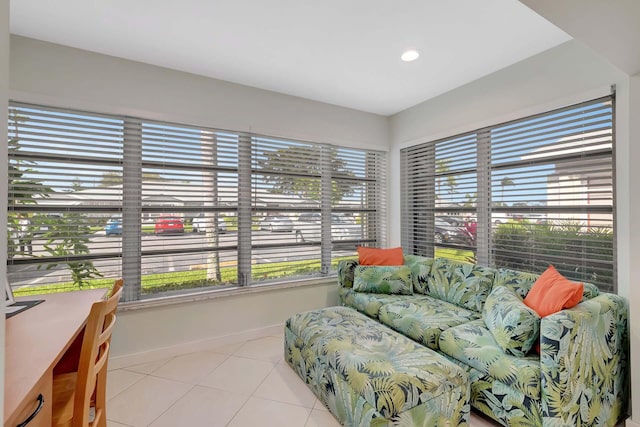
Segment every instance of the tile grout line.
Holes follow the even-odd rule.
[[[166,413],[174,406],[180,401],[191,391],[197,386],[193,384],[191,388],[190,388],[182,395],[171,404],[161,413],[149,423],[148,422],[147,427],[151,425]],[[159,377],[154,377],[157,378]]]

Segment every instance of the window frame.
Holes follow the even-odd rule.
[[[363,212],[375,219],[376,227],[369,227],[375,233],[373,237],[352,242],[354,256],[356,243],[382,246],[386,240],[386,165],[387,153],[382,151],[295,140],[240,131],[233,131],[112,114],[94,113],[77,109],[53,107],[10,100],[9,109],[19,106],[56,111],[64,111],[70,114],[103,116],[122,121],[122,153],[118,163],[121,167],[122,184],[120,204],[107,210],[109,215],[122,215],[122,243],[120,252],[108,255],[121,260],[120,271],[125,280],[125,290],[122,301],[139,302],[172,297],[183,299],[213,291],[230,290],[246,287],[300,282],[301,284],[321,281],[336,274],[332,266],[331,213]],[[144,169],[164,166],[147,158],[143,153],[145,144],[144,127],[146,123],[162,126],[172,126],[198,129],[204,132],[233,134],[238,137],[237,167],[207,165],[203,167],[215,174],[221,172],[237,174],[237,205],[232,209],[237,215],[238,234],[235,247],[237,262],[237,282],[227,286],[210,286],[203,288],[193,288],[153,295],[144,294],[141,286],[143,275],[141,269],[142,258],[148,251],[142,246],[142,216],[153,208],[145,207],[143,200]],[[252,250],[257,246],[252,237],[253,217],[256,209],[252,204],[252,186],[258,171],[254,166],[254,141],[262,138],[312,145],[324,153],[342,150],[359,153],[367,159],[371,156],[376,163],[364,165],[368,176],[361,178],[332,174],[328,156],[320,156],[324,167],[319,177],[322,184],[322,198],[319,213],[323,213],[321,224],[322,237],[320,243],[312,245],[320,247],[320,267],[316,273],[261,281],[252,279]],[[346,179],[371,183],[375,195],[365,207],[334,207],[331,202],[332,179]],[[170,255],[174,253],[171,246],[152,251],[154,255]],[[38,260],[8,260],[10,265],[27,264]],[[210,212],[226,211],[230,209],[214,206],[204,209]],[[189,250],[199,252],[221,249],[204,247]],[[82,258],[91,261],[98,257],[90,253]],[[171,162],[166,162],[165,167],[171,169]],[[200,208],[190,207],[187,211],[194,211]],[[100,208],[93,209],[100,215]]]
[[[497,172],[520,168],[532,167],[536,160],[523,160],[501,163],[495,161],[492,155],[497,140],[491,132],[512,126],[526,128],[537,120],[552,122],[566,112],[567,123],[575,122],[575,127],[567,126],[566,136],[560,132],[559,139],[545,147],[545,154],[537,154],[542,158],[537,160],[539,164],[552,164],[564,162],[573,167],[572,160],[578,162],[584,159],[584,163],[576,163],[575,169],[587,171],[587,166],[581,166],[592,158],[598,159],[604,164],[603,169],[610,165],[611,174],[604,177],[611,182],[600,183],[600,191],[606,198],[610,193],[611,205],[594,205],[584,212],[610,215],[611,248],[612,254],[610,261],[601,261],[612,269],[612,284],[604,290],[614,292],[617,288],[617,274],[615,158],[615,93],[559,108],[443,138],[406,147],[400,150],[401,171],[401,244],[412,254],[418,247],[425,256],[434,256],[434,246],[425,248],[416,243],[418,236],[429,231],[428,227],[421,226],[411,218],[417,215],[414,198],[421,197],[423,209],[434,215],[444,210],[434,206],[426,206],[424,196],[416,193],[419,178],[424,180],[418,184],[427,187],[427,192],[435,194],[435,183],[423,181],[435,177],[437,173],[428,174],[411,171],[411,166],[419,164],[421,152],[433,151],[438,144],[475,135],[475,149],[477,154],[477,186],[476,212],[478,225],[474,263],[500,268],[496,263],[494,248],[495,230],[492,223],[493,216],[497,214],[508,215],[525,211],[525,222],[541,213],[545,214],[576,211],[568,203],[573,193],[560,199],[560,205],[528,206],[508,206],[503,202],[510,199],[504,197],[504,185],[502,191],[502,200],[494,198],[497,189],[495,181]],[[610,148],[598,148],[598,136],[590,135],[588,129],[595,123],[603,123],[604,128],[610,131]],[[587,153],[576,152],[572,145],[573,140],[584,141],[589,148]],[[541,129],[542,138],[553,133],[554,124],[545,124]],[[582,109],[588,111],[591,107],[595,110],[593,122]],[[580,227],[596,230],[605,226],[587,224]],[[526,131],[520,130],[521,134],[516,133],[515,137],[526,137]],[[513,155],[520,155],[516,148],[511,148]],[[457,212],[472,212],[458,207]],[[431,168],[435,171],[435,162],[431,159]],[[547,136],[545,142],[552,141],[553,137]],[[598,112],[599,107],[603,111],[610,109],[608,113]],[[550,221],[552,226],[559,223]],[[536,273],[543,272],[527,270]]]

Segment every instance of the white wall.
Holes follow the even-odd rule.
[[[632,281],[640,275],[640,231],[637,226],[637,220],[640,216],[640,200],[637,189],[630,184],[640,182],[640,168],[634,166],[640,163],[640,80],[637,76],[632,79],[577,41],[571,41],[397,114],[390,119],[391,150],[390,155],[390,195],[390,241],[392,246],[400,244],[400,176],[399,150],[407,146],[453,135],[463,132],[568,105],[607,94],[611,85],[616,83],[616,168],[618,284],[620,294],[629,299],[631,313],[640,308],[640,288]],[[631,322],[632,353],[630,363],[632,367],[640,366],[640,327],[635,315]],[[636,410],[635,421],[640,420],[640,368],[632,371],[633,405]]]
[[[7,110],[9,79],[9,0],[0,0],[0,135],[7,135]],[[4,402],[4,359],[5,337],[5,317],[3,313],[0,317],[0,402]],[[0,224],[6,224],[7,206],[7,180],[3,178],[0,181]],[[3,160],[0,164],[0,177],[7,177],[7,162]],[[7,145],[3,143],[0,146],[0,159],[7,159]],[[0,246],[0,259],[5,261],[7,248],[5,243]],[[0,227],[0,242],[6,242],[6,227]],[[0,278],[6,276],[6,262],[0,262]],[[0,420],[4,420],[4,405],[0,405]]]
[[[388,150],[388,121],[385,117],[194,75],[17,36],[11,36],[11,64],[10,96],[13,100],[89,110],[97,112],[134,115],[139,117],[241,131],[250,131],[278,136],[383,150]],[[337,304],[337,286],[334,279],[330,285],[316,285],[231,296],[196,302],[121,312],[113,341],[112,352],[116,356],[147,351],[282,323],[294,312]]]
[[[182,343],[193,343],[210,338],[224,338],[229,335],[277,325],[280,333],[280,326],[294,313],[335,305],[338,305],[338,288],[334,278],[329,283],[294,287],[286,289],[270,289],[255,293],[242,294],[195,302],[120,312],[112,340],[112,355],[116,357],[172,347]]]
[[[626,230],[628,247],[619,250],[628,250],[627,262],[630,285],[629,295],[630,309],[631,357],[630,361],[632,372],[632,385],[631,389],[633,413],[632,417],[633,423],[628,423],[629,426],[640,427],[640,287],[638,281],[640,277],[640,227],[638,227],[638,218],[640,218],[640,190],[637,185],[640,181],[640,136],[640,74],[636,74],[630,79],[628,100],[629,104],[627,119],[629,123],[629,151],[620,155],[627,155],[626,162],[628,166],[629,176],[627,183],[628,208],[626,212],[628,220]],[[620,268],[626,268],[620,261]],[[621,163],[624,158],[620,158]]]
[[[15,100],[89,110],[106,113],[127,114],[150,119],[164,120],[238,131],[249,131],[276,136],[384,150],[388,149],[387,119],[381,116],[240,85],[150,65],[17,36],[11,36],[11,64],[10,97]]]

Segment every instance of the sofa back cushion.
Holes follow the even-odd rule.
[[[483,306],[491,290],[495,274],[495,270],[491,268],[437,257],[433,262],[425,290],[426,294],[431,296],[477,312],[482,312]]]
[[[494,283],[494,286],[505,286],[511,289],[522,298],[525,299],[529,291],[540,275],[538,274],[501,268],[496,271]],[[600,293],[597,287],[590,283],[584,282],[584,291],[582,301],[585,301],[593,298],[599,295]]]
[[[427,284],[428,278],[431,272],[434,259],[420,256],[410,255],[405,255],[404,259],[407,266],[411,269],[411,273],[413,284],[413,289],[415,293],[426,294]]]
[[[355,268],[354,275],[353,290],[357,292],[363,292],[385,294],[390,294],[411,295],[413,292],[413,288],[411,276],[411,269],[407,266],[359,266]]]
[[[539,276],[538,274],[501,268],[497,270],[495,274],[494,287],[504,286],[512,290],[523,299],[524,299]]]
[[[534,310],[526,306],[521,298],[510,288],[503,286],[494,286],[484,306],[482,317],[485,323],[497,343],[505,353],[520,357],[525,356],[539,339],[540,318]]]

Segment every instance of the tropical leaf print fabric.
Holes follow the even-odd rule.
[[[515,356],[525,356],[539,339],[539,330],[540,318],[536,312],[524,304],[523,300],[510,289],[504,286],[494,286],[484,306],[483,317],[485,324],[502,350]]]
[[[413,285],[411,277],[411,269],[407,266],[356,266],[354,273],[354,280],[353,287],[354,291],[359,292],[386,294],[412,295],[413,291]]]
[[[341,287],[346,288],[350,288],[353,286],[354,276],[354,272],[355,268],[359,265],[358,260],[342,260],[338,262],[338,271],[337,269],[338,276],[338,280]]]
[[[286,360],[337,417],[346,425],[360,426],[377,425],[404,426],[420,426],[422,421],[435,422],[427,425],[468,425],[469,403],[468,377],[464,370],[440,355],[422,346],[351,309],[343,307],[331,307],[321,310],[297,314],[287,321],[285,329],[285,352]]]
[[[581,303],[574,307],[541,319],[541,352],[542,382],[545,392],[545,398],[542,402],[543,416],[546,422],[567,425],[584,425],[613,426],[626,410],[628,391],[626,387],[628,371],[627,305],[622,297],[611,294],[601,294],[595,298]]]
[[[518,357],[507,354],[498,346],[492,334],[486,327],[483,320],[479,319],[468,323],[451,328],[443,332],[440,337],[440,348],[442,352],[503,383],[531,397],[540,398],[540,363],[537,354],[525,357]]]
[[[457,306],[453,304],[442,301],[424,295],[421,299],[416,299],[392,302],[382,305],[379,312],[379,319],[382,323],[420,343],[435,350],[439,349],[438,342],[441,332],[453,326],[462,324],[480,317],[478,313]]]
[[[466,371],[470,379],[470,401],[472,406],[506,426],[613,426],[624,416],[628,402],[628,362],[627,305],[623,298],[610,294],[601,294],[593,284],[584,283],[583,301],[575,307],[546,317],[539,321],[539,332],[526,333],[538,323],[523,315],[521,302],[540,275],[506,269],[495,270],[449,260],[405,255],[405,265],[411,269],[414,295],[393,295],[357,292],[350,288],[348,276],[358,264],[355,260],[344,264],[339,294],[343,304],[357,309],[421,344],[438,351]],[[358,408],[352,425],[399,425],[400,415],[389,421],[376,406],[356,393],[347,400],[352,408]],[[425,402],[400,413],[404,421],[411,415],[410,425],[439,425],[418,410]],[[541,348],[540,356],[528,351],[532,336],[539,336]],[[315,351],[303,350],[300,356],[310,364],[315,360]],[[335,393],[326,393],[333,388],[324,378],[320,390],[335,400]],[[322,369],[316,367],[307,374],[314,378],[321,378]],[[349,379],[338,374],[335,384]]]
[[[353,308],[360,312],[365,314],[370,317],[377,319],[379,314],[380,308],[385,304],[407,299],[412,301],[415,296],[375,294],[373,293],[355,292],[352,288],[340,288],[339,291],[340,300],[342,305]]]
[[[405,256],[405,261],[410,268],[413,282],[414,292],[422,294],[427,294],[427,285],[429,276],[431,272],[434,259],[422,258],[422,260],[412,259],[407,260]],[[413,258],[419,258],[418,256]]]
[[[482,311],[483,305],[490,292],[494,278],[495,270],[487,267],[483,267],[472,264],[454,261],[442,258],[437,258],[433,263],[427,284],[426,294],[444,301],[446,301],[468,309],[480,312]]]

